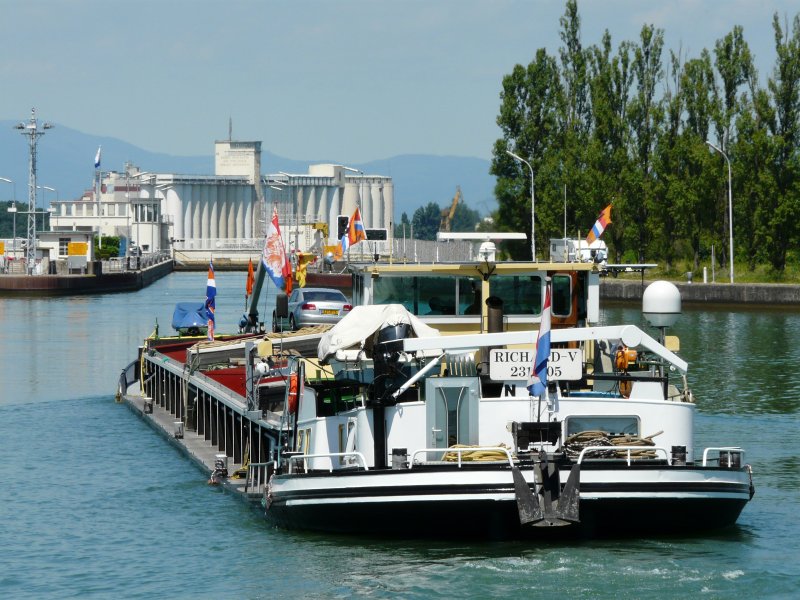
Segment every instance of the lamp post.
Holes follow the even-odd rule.
[[[2,181],[13,185],[14,193],[13,192],[12,206],[7,209],[8,212],[13,213],[13,237],[12,241],[13,245],[14,256],[16,259],[16,218],[17,208],[15,203],[16,199],[15,183],[10,179],[4,177],[0,177],[0,181]]]
[[[527,165],[530,171],[531,177],[531,246],[532,260],[536,263],[535,236],[535,204],[534,181],[534,174],[533,169],[530,163],[513,152],[509,150],[505,150],[508,154],[515,159]]]
[[[57,198],[57,203],[58,201],[58,193],[57,189],[49,186],[41,185],[43,186],[37,186],[37,189],[47,190],[55,193]],[[44,221],[46,212],[50,212],[49,209],[46,211],[44,210],[40,213],[43,215],[42,218],[42,230],[44,230]],[[44,202],[44,197],[43,199],[43,204]]]
[[[28,138],[29,144],[29,196],[28,225],[26,255],[26,271],[28,275],[33,275],[35,270],[36,250],[37,237],[35,213],[36,209],[37,145],[38,138],[45,134],[45,130],[54,127],[49,123],[44,123],[40,126],[36,117],[35,109],[32,109],[30,119],[26,122],[21,122],[13,127]]]
[[[729,247],[730,269],[730,284],[734,283],[733,235],[732,194],[732,180],[730,159],[724,151],[712,143],[708,141],[706,143],[713,149],[722,155],[726,159],[728,170],[728,189],[729,211]]]

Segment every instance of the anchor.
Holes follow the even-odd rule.
[[[579,522],[580,466],[576,464],[572,466],[566,483],[562,491],[560,484],[560,477],[558,464],[548,459],[547,453],[541,448],[533,467],[534,482],[532,491],[518,467],[512,466],[512,473],[520,523],[537,527],[565,526]],[[532,424],[514,424],[513,431],[519,448],[519,443],[523,438],[523,431],[531,428]]]

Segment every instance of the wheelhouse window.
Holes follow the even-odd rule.
[[[479,278],[450,276],[451,277],[402,276],[398,277],[386,276],[373,281],[372,304],[402,304],[408,311],[417,316],[436,315],[480,315],[480,302],[481,286]]]
[[[613,416],[571,416],[566,418],[566,437],[585,431],[602,431],[610,435],[631,435],[636,436],[640,435],[640,425],[638,416]]]
[[[524,275],[520,276],[496,276],[491,281],[491,294],[499,297],[503,300],[503,313],[509,315],[536,315],[541,314],[542,306],[542,277],[537,275]]]
[[[551,301],[552,315],[560,317],[565,317],[570,316],[572,309],[572,280],[569,275],[557,274],[552,276],[552,294]]]

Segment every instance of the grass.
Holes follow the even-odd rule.
[[[768,265],[762,264],[751,270],[746,263],[734,262],[734,277],[735,283],[769,283],[800,284],[800,264],[795,260],[787,261],[786,269],[781,273],[777,273]],[[712,284],[712,270],[710,262],[701,263],[698,270],[693,270],[690,261],[677,261],[668,271],[662,264],[645,272],[645,280],[662,279],[677,282],[687,282],[686,272],[693,271],[693,283],[703,283],[703,267],[707,268],[707,281]],[[718,266],[713,274],[713,278],[716,283],[729,283],[730,279],[728,266],[722,268]],[[620,274],[620,278],[633,279],[641,279],[641,274]]]

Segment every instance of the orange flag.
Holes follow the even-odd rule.
[[[252,294],[253,290],[254,280],[254,270],[252,260],[251,258],[248,265],[248,272],[246,284],[246,297],[248,297]]]

